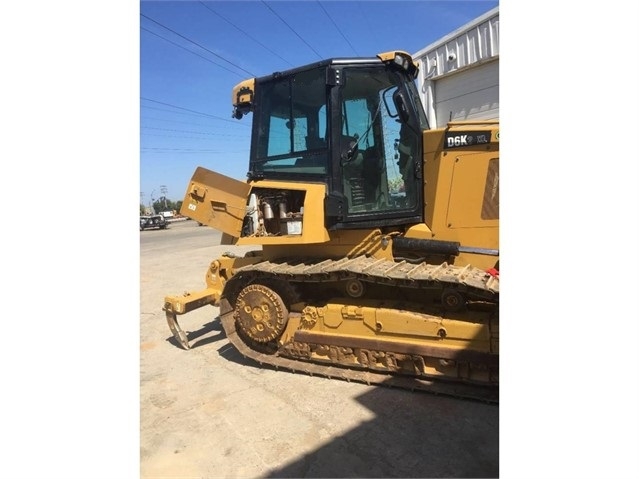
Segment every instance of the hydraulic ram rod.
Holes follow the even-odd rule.
[[[397,237],[393,239],[393,251],[405,251],[418,252],[424,254],[434,254],[452,256],[457,256],[461,253],[469,253],[493,256],[499,256],[499,250],[468,246],[461,246],[459,242],[435,240],[420,239]]]

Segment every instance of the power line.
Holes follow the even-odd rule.
[[[160,104],[174,108],[187,111],[195,114],[209,117],[228,122],[235,124],[241,124],[247,126],[249,126],[244,123],[239,123],[236,121],[209,114],[193,110],[178,106],[163,102],[143,97],[140,96],[141,100],[148,101]]]
[[[189,130],[172,129],[168,128],[155,127],[145,126],[141,126],[140,129],[148,129],[162,131],[166,131],[183,133],[187,133],[203,135],[220,136],[234,136],[241,137],[241,135],[231,135],[215,132],[205,132]]]
[[[320,7],[324,12],[329,19],[331,21],[342,37],[348,44],[351,48],[357,57],[358,56],[360,55],[358,53],[350,42],[342,32],[339,27],[324,7],[319,0],[317,2]]]
[[[178,123],[203,127],[210,128],[212,124],[205,124],[187,121],[168,118],[162,118],[147,116],[141,116],[140,120],[154,121],[158,121],[174,123]],[[227,129],[221,125],[215,125],[216,130]],[[173,110],[163,109],[159,109],[162,111],[173,112]],[[181,114],[188,114],[190,113],[174,112]],[[156,108],[150,107],[154,110]],[[235,122],[234,122],[234,124],[240,124]],[[149,108],[147,105],[145,108]]]
[[[145,105],[141,105],[141,108],[149,109],[159,111],[170,112],[176,114],[188,115],[195,116],[200,116],[205,114],[201,113],[189,113],[172,110]],[[226,119],[223,121],[232,121],[230,120],[226,120]],[[214,118],[217,119],[219,118]]]
[[[177,139],[192,139],[200,141],[219,141],[219,137],[230,138],[245,139],[245,136],[239,135],[234,135],[224,134],[216,135],[216,138],[207,138],[186,136],[172,135],[159,134],[147,133],[142,132],[141,135],[148,137],[170,138]]]
[[[187,121],[164,118],[161,118],[145,116],[141,116],[140,119],[141,120],[162,121],[174,123],[180,123],[190,125],[200,126],[204,127],[208,127],[211,125],[209,124],[196,123]],[[169,110],[163,109],[160,111],[171,111],[173,110]]]
[[[148,147],[142,147],[141,150],[150,150],[158,152],[199,152],[216,153],[220,153],[220,150],[206,149],[194,149],[174,148],[170,148]]]
[[[148,29],[141,27],[141,29],[158,37],[174,45],[207,61],[238,76],[241,78],[245,78],[245,76],[238,73],[205,57],[193,51],[188,49],[183,46],[168,39]]]
[[[226,18],[214,10],[203,2],[200,1],[199,3],[226,22],[235,28],[246,36],[271,53],[276,56],[290,66],[294,66],[292,64],[278,54],[256,39]]]
[[[166,26],[147,16],[141,13],[140,14],[141,16],[155,23],[163,28],[170,31],[176,35],[197,46],[237,68],[247,73],[252,77],[256,77],[256,75],[249,71],[230,61],[218,54],[212,51],[192,40],[182,35]]]
[[[297,33],[284,19],[280,16],[263,0],[262,1],[262,3],[276,16],[305,44],[322,60],[323,58],[316,50]]]
[[[141,108],[149,109],[159,111],[170,112],[174,114],[188,115],[193,116],[200,116],[204,115],[213,119],[224,121],[245,127],[250,127],[250,125],[246,123],[238,123],[237,120],[231,120],[211,115],[199,112],[190,113],[188,112],[184,112],[155,107],[146,105],[140,105]],[[171,121],[173,120],[164,119],[164,121]],[[153,99],[148,101],[154,101]]]

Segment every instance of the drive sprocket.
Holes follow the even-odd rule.
[[[267,343],[279,337],[285,329],[288,319],[288,310],[279,294],[269,287],[262,284],[253,283],[243,288],[237,296],[234,313],[234,317],[241,331],[250,339],[258,343]]]

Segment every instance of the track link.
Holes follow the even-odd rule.
[[[469,299],[484,300],[497,303],[499,295],[499,279],[480,269],[471,266],[459,267],[445,263],[438,265],[423,263],[415,264],[404,261],[399,262],[363,256],[352,258],[346,257],[339,260],[325,260],[317,264],[312,259],[294,258],[280,260],[276,262],[264,261],[236,269],[235,274],[251,272],[275,275],[281,278],[296,282],[317,282],[350,279],[357,279],[367,282],[374,282],[388,286],[431,289],[454,289],[468,296]]]

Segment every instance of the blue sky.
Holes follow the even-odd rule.
[[[165,193],[170,200],[181,200],[195,167],[202,166],[241,180],[245,179],[249,154],[251,114],[239,121],[231,118],[231,91],[234,85],[246,78],[257,77],[328,58],[355,56],[373,56],[381,52],[398,49],[415,53],[498,5],[496,1],[276,1],[258,1],[168,2],[144,1],[140,5],[140,197],[145,205]]]

